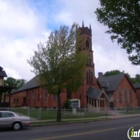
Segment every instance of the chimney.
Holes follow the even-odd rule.
[[[103,73],[102,72],[98,72],[98,78],[102,78],[103,77]]]

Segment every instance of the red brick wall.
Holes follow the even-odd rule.
[[[27,92],[26,91],[22,91],[15,94],[12,94],[10,97],[10,106],[13,107],[22,106],[23,104],[23,98],[27,96]]]
[[[114,99],[115,99],[114,103],[114,107],[128,107],[137,106],[138,105],[135,91],[134,90],[131,86],[126,77],[124,75],[124,78],[122,80],[114,93]],[[118,89],[120,88],[122,92],[122,102],[119,102],[119,94]],[[125,102],[125,96],[124,92],[125,88],[127,91],[127,102]],[[130,88],[132,92],[132,102],[130,102],[130,96],[129,92]]]
[[[46,99],[45,101],[45,90],[42,88],[38,87],[38,88],[29,89],[29,90],[16,93],[17,94],[13,94],[11,95],[10,104],[11,107],[22,106],[23,104],[23,98],[26,97],[27,105],[27,106],[34,107],[52,107],[56,108],[57,106],[57,97],[55,98],[56,100],[54,100],[54,95],[48,94],[47,98]],[[63,107],[65,103],[65,102],[67,99],[67,95],[64,91],[62,94],[61,92],[61,107]],[[15,99],[17,100],[18,98],[18,103],[14,102],[14,98]]]
[[[86,92],[89,87],[90,86],[94,87],[98,89],[99,89],[99,87],[97,83],[97,81],[95,77],[93,77],[94,81],[93,79],[93,84],[87,84],[86,79],[86,74],[85,72],[85,76],[84,80],[85,78],[84,83],[82,86],[81,85],[77,92],[72,93],[71,98],[74,99],[80,99],[82,109],[83,107],[87,107],[86,94]]]
[[[136,91],[136,95],[138,102],[138,106],[140,106],[140,87],[139,89],[135,89]]]

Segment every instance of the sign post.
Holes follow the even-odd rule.
[[[77,108],[74,107],[72,110],[72,114],[77,114]]]

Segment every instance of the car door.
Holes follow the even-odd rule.
[[[11,127],[14,120],[14,114],[9,112],[1,112],[0,122],[0,126],[1,128],[6,127]]]

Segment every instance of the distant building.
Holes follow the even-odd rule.
[[[56,95],[52,95],[48,93],[46,89],[41,88],[38,81],[40,79],[38,79],[39,77],[37,76],[35,77],[29,81],[18,90],[15,92],[11,94],[11,99],[10,103],[11,107],[23,106],[36,107],[40,107],[53,108],[57,108],[57,100]],[[65,93],[61,93],[61,104],[63,108],[65,102],[67,98],[67,94]]]
[[[136,91],[136,95],[138,102],[138,106],[140,106],[140,83],[136,83],[138,84],[133,84],[134,87]]]
[[[134,88],[132,84],[126,74],[118,74],[116,75],[103,77],[101,73],[100,72],[98,80],[101,86],[105,91],[109,99],[109,107],[131,107],[139,105],[137,103],[136,93]]]

